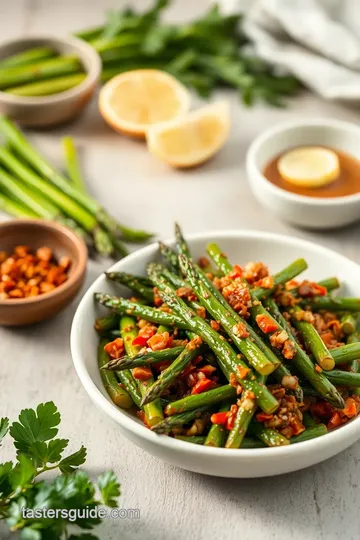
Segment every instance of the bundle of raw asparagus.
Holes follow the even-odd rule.
[[[127,254],[127,249],[123,242],[130,242],[141,243],[151,238],[152,234],[145,231],[131,229],[119,223],[95,200],[86,193],[79,171],[77,158],[72,139],[65,137],[64,144],[68,167],[68,178],[60,172],[39,153],[30,143],[21,131],[7,117],[0,117],[0,134],[4,136],[5,144],[0,147],[0,209],[16,217],[42,218],[58,221],[77,231],[85,240],[91,251],[106,256],[112,256],[120,258]]]

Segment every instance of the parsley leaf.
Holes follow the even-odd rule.
[[[13,490],[18,490],[30,483],[33,479],[36,473],[36,468],[31,459],[27,455],[23,454],[18,454],[18,462],[13,469],[10,474],[10,482]]]
[[[48,443],[38,441],[32,444],[29,448],[29,453],[35,457],[40,464],[45,465],[48,463],[56,463],[61,460],[62,453],[67,446],[69,441],[66,439],[54,439]]]
[[[111,507],[117,507],[116,499],[120,494],[120,486],[115,475],[112,471],[108,471],[101,474],[98,479],[98,486],[100,490],[104,506],[105,505]]]
[[[86,534],[76,535],[71,535],[69,538],[69,540],[98,540],[98,537],[91,534],[85,533]]]
[[[0,419],[0,445],[1,447],[1,442],[4,437],[5,437],[9,430],[9,419],[5,417]]]
[[[48,441],[57,435],[58,430],[56,427],[60,422],[60,415],[56,407],[53,402],[47,402],[38,406],[35,413],[34,409],[25,409],[20,412],[19,418],[19,422],[14,422],[10,429],[10,433],[14,440],[14,445],[20,452],[30,454],[31,456],[31,445],[36,442]]]
[[[76,452],[68,456],[62,460],[59,464],[59,468],[62,473],[70,473],[76,470],[75,468],[81,465],[85,462],[87,450],[84,446],[80,446],[82,447]]]
[[[0,464],[0,500],[2,496],[3,497],[6,497],[11,493],[12,489],[10,482],[10,472],[12,471],[13,467],[13,466],[12,462],[6,462],[2,464]]]

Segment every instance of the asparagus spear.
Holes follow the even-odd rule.
[[[32,165],[32,167],[52,184],[69,197],[74,202],[76,201],[78,208],[83,207],[83,211],[87,210],[87,214],[92,218],[91,229],[97,222],[104,226],[106,230],[110,230],[115,236],[120,234],[123,239],[132,242],[142,242],[152,236],[152,234],[142,231],[133,230],[118,223],[100,206],[98,202],[74,188],[53,166],[36,151],[22,133],[15,126],[9,119],[4,116],[0,118],[0,132],[5,136],[8,141],[25,160]]]
[[[191,410],[197,409],[200,407],[211,405],[230,399],[235,399],[237,395],[236,388],[230,385],[224,385],[201,393],[188,396],[176,401],[169,403],[166,407],[164,412],[168,416],[187,412]]]
[[[262,425],[258,423],[254,423],[252,426],[252,431],[256,436],[258,438],[268,446],[271,447],[290,445],[290,440],[285,437],[275,430],[270,428],[266,428]]]
[[[50,58],[55,57],[57,54],[55,50],[49,47],[36,47],[10,56],[0,61],[0,69],[18,66],[22,66]]]
[[[306,261],[302,258],[295,261],[281,271],[273,275],[274,282],[274,286],[271,288],[256,287],[252,290],[252,294],[258,299],[263,299],[271,295],[275,290],[277,286],[283,284],[292,279],[308,268]]]
[[[17,86],[29,82],[34,82],[38,80],[42,80],[62,75],[67,75],[83,71],[81,63],[77,57],[71,55],[48,59],[33,64],[0,68],[0,89],[3,90],[12,86]]]
[[[175,273],[179,273],[179,265],[176,253],[162,242],[159,242],[159,249],[161,254],[169,265],[171,270]]]
[[[360,373],[350,372],[338,370],[332,370],[323,373],[335,386],[353,387],[360,388]]]
[[[205,446],[218,447],[224,447],[227,435],[227,431],[224,425],[220,424],[212,424],[204,443]],[[219,412],[227,412],[229,409],[229,404],[224,404],[219,408]]]
[[[0,193],[0,209],[6,213],[18,218],[35,218],[42,217],[37,214],[31,209],[23,204],[16,201],[13,201],[4,195]]]
[[[209,410],[209,406],[205,406],[181,414],[177,414],[166,418],[162,421],[157,424],[152,426],[151,430],[159,434],[164,434],[170,432],[174,428],[183,426],[187,424],[193,420],[200,417]]]
[[[297,370],[304,375],[313,387],[328,401],[334,406],[341,409],[346,405],[342,397],[338,391],[324,375],[323,373],[318,373],[315,369],[314,365],[306,353],[298,344],[297,339],[295,342],[296,353],[292,360],[292,363]],[[274,300],[269,298],[265,301],[265,305],[273,316],[283,328],[287,331],[289,335],[292,333],[292,329],[281,313],[277,305]]]
[[[239,448],[242,446],[243,440],[256,409],[256,405],[253,399],[245,398],[241,400],[235,419],[234,425],[229,433],[225,444],[226,448]]]
[[[315,426],[309,427],[304,431],[298,435],[291,437],[290,442],[290,444],[293,444],[306,441],[324,435],[328,432],[326,425],[322,424],[316,424]]]
[[[199,355],[200,351],[200,345],[198,345],[196,339],[189,342],[173,363],[160,374],[158,378],[147,390],[142,401],[142,405],[145,405],[161,395],[172,383],[191,361]]]
[[[111,330],[118,328],[119,324],[119,316],[115,314],[110,314],[96,319],[94,326],[95,330],[101,335],[108,333]]]
[[[136,367],[150,366],[161,362],[170,361],[177,359],[179,355],[186,351],[186,347],[178,346],[179,347],[168,348],[164,350],[140,353],[134,356],[124,356],[118,359],[113,359],[102,368],[112,371],[120,371],[124,369],[132,369]]]
[[[85,194],[86,194],[86,188],[81,174],[79,160],[74,140],[71,136],[63,137],[62,141],[67,168],[68,175],[73,184],[77,190]]]
[[[136,292],[141,296],[150,302],[153,302],[154,298],[154,294],[152,286],[150,282],[146,285],[145,284],[144,278],[140,278],[123,272],[106,272],[105,274],[107,278],[111,280],[126,286],[127,287]]]
[[[204,436],[187,436],[177,435],[176,434],[175,439],[184,441],[185,442],[202,445],[205,443],[206,437]]]
[[[279,358],[263,340],[246,320],[242,320],[245,324],[247,333],[249,331],[250,336],[253,341],[267,357],[275,366],[279,366],[280,361]],[[214,285],[210,279],[206,276],[205,272],[195,265],[197,271],[201,280],[214,296],[232,316],[239,317],[239,314],[231,307],[218,289]]]
[[[86,73],[77,73],[72,75],[64,76],[47,80],[32,82],[22,85],[12,86],[3,91],[17,96],[32,97],[47,96],[66,91],[78,85],[84,81],[86,77]]]
[[[250,449],[263,448],[267,446],[266,444],[259,439],[251,437],[245,437],[242,442],[241,445],[241,449]]]
[[[315,328],[311,323],[304,320],[298,320],[295,315],[302,312],[301,308],[297,306],[294,306],[291,311],[292,315],[292,322],[301,335],[308,349],[311,351],[321,368],[325,370],[330,370],[334,368],[335,362],[325,344]]]
[[[242,337],[237,333],[239,324],[246,334],[248,334],[244,320],[238,315],[235,317],[212,295],[210,290],[204,285],[191,262],[186,256],[180,254],[179,258],[180,266],[187,279],[198,297],[201,303],[213,317],[216,321],[220,322],[222,326],[237,347],[244,355],[253,368],[261,374],[266,375],[271,373],[275,368],[274,364],[270,362],[263,352],[258,348],[256,344],[246,337]]]
[[[207,247],[207,251],[216,264],[218,265],[221,271],[225,274],[229,274],[233,269],[225,254],[221,252],[220,248],[215,244],[209,244]],[[250,308],[250,312],[251,318],[255,321],[258,316],[265,316],[269,321],[269,318],[274,325],[278,327],[276,331],[281,331],[282,329],[278,323],[275,318],[272,317],[253,293],[252,289],[248,288],[252,303],[252,307]],[[289,270],[290,267],[288,267],[285,273],[287,278],[296,276],[298,270],[303,266],[295,264],[292,270],[292,274]],[[247,283],[244,279],[243,282]],[[292,334],[288,334],[289,336]]]
[[[213,351],[216,355],[220,366],[228,381],[232,372],[241,386],[255,394],[259,406],[266,412],[270,413],[275,411],[278,406],[278,402],[266,387],[257,382],[251,370],[236,353],[227,342],[200,317],[169,289],[165,292],[160,290],[159,293],[164,302],[187,323],[189,328],[203,339]],[[247,375],[242,379],[238,369],[240,366],[247,371]]]
[[[346,297],[329,297],[325,296],[323,297],[315,297],[317,298],[303,300],[302,305],[310,307],[312,311],[319,311],[326,310],[324,311],[344,312],[342,311],[355,313],[360,311],[360,298]]]
[[[340,323],[341,321],[341,328],[344,334],[348,336],[354,333],[356,328],[356,320],[352,314],[344,314],[341,318]]]
[[[318,284],[326,288],[328,292],[329,292],[340,287],[340,283],[337,277],[331,277],[323,280],[318,281]]]
[[[112,401],[118,406],[125,409],[129,408],[134,404],[128,392],[123,388],[119,384],[114,373],[100,370],[101,376],[104,386]],[[108,362],[109,358],[107,354],[104,350],[104,346],[108,343],[106,339],[102,339],[99,343],[98,352],[98,364],[100,369]]]
[[[354,360],[360,359],[360,346],[359,339],[355,338],[356,334],[348,337],[347,344],[340,347],[335,348],[330,351],[331,355],[335,362],[335,365],[347,364],[350,363]],[[352,341],[356,339],[358,341]]]
[[[120,327],[121,333],[124,343],[126,353],[130,356],[134,356],[139,352],[139,347],[133,345],[132,343],[138,334],[136,327],[136,321],[134,318],[127,316],[123,316],[120,320]],[[147,423],[150,427],[160,422],[163,418],[163,413],[160,400],[158,399],[144,406],[144,411]],[[144,396],[146,392],[148,385],[151,385],[154,379],[152,377],[145,381],[137,381],[141,395]]]
[[[189,329],[189,326],[182,318],[175,314],[162,311],[127,300],[106,294],[102,293],[95,293],[94,297],[96,301],[105,306],[120,314],[127,314],[142,318],[148,321],[159,324],[163,324],[170,327],[175,327],[185,329]]]
[[[191,253],[187,243],[182,233],[182,231],[180,227],[176,222],[175,225],[175,232],[176,246],[179,256],[180,254],[185,256],[189,259],[191,259]]]
[[[344,347],[348,347],[354,345],[355,345],[359,347],[359,354],[353,360],[351,364],[351,372],[358,373],[360,372],[360,335],[356,332],[349,336],[348,335],[347,342],[349,344]],[[360,396],[360,388],[352,388],[352,393],[356,395]]]

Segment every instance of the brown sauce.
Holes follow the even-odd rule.
[[[273,158],[265,167],[263,173],[266,178],[274,185],[290,192],[300,195],[315,197],[339,197],[356,194],[360,192],[360,160],[346,153],[327,146],[327,148],[334,151],[337,155],[339,159],[340,169],[340,174],[338,178],[328,185],[316,188],[305,188],[293,185],[282,178],[278,170],[278,161],[285,152]]]

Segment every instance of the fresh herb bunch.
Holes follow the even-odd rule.
[[[138,68],[158,68],[170,72],[188,86],[192,87],[202,96],[207,97],[216,86],[229,86],[239,91],[245,104],[250,105],[259,98],[275,106],[283,105],[283,98],[294,93],[300,87],[297,79],[291,76],[278,74],[273,68],[259,58],[250,53],[251,43],[243,31],[241,14],[223,15],[217,5],[212,6],[202,17],[184,24],[170,24],[160,21],[163,10],[170,4],[169,0],[156,0],[154,5],[146,12],[140,14],[129,8],[108,12],[106,24],[101,27],[80,32],[76,35],[86,40],[99,52],[103,61],[102,80],[106,81],[118,73]]]
[[[87,449],[83,446],[76,452],[63,458],[63,453],[68,444],[69,440],[57,438],[60,415],[53,401],[38,405],[37,410],[25,409],[21,411],[18,420],[10,426],[8,417],[0,419],[0,442],[9,432],[17,449],[16,462],[8,462],[0,464],[0,519],[6,519],[11,531],[19,531],[21,540],[94,540],[98,538],[91,533],[70,535],[69,526],[76,526],[81,529],[90,530],[101,522],[100,517],[92,517],[90,510],[102,505],[117,507],[116,501],[120,493],[120,486],[113,472],[106,472],[100,475],[96,483],[92,482],[87,473],[77,468],[85,462]],[[22,508],[33,510],[50,509],[67,511],[75,509],[88,517],[78,517],[70,520],[59,512],[57,517],[24,518]],[[38,479],[44,472],[57,469],[61,474],[51,480]]]

